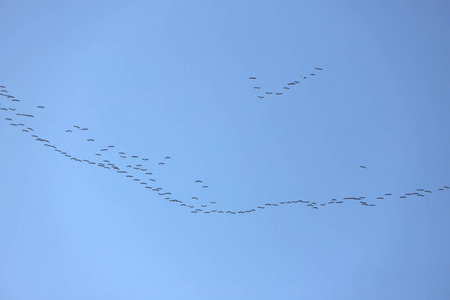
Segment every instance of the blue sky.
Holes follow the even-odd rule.
[[[0,299],[318,299],[449,299],[450,241],[449,234],[450,189],[438,190],[450,184],[449,161],[450,93],[448,86],[450,42],[447,1],[34,1],[0,1],[0,85],[7,87],[0,99],[0,137],[0,189]],[[97,166],[110,163],[138,179],[163,190],[153,191],[113,170]],[[319,209],[312,209],[305,203],[279,204],[298,200],[315,202]],[[423,195],[398,198],[406,193],[418,193],[417,188],[431,191]],[[154,175],[146,176],[142,170],[125,167],[140,164]],[[332,198],[338,199],[356,197],[341,204],[328,204]],[[172,202],[157,193],[170,192]],[[181,203],[203,210],[197,214]],[[280,92],[284,95],[265,95],[264,91]],[[377,206],[361,206],[361,200]],[[30,135],[50,141],[41,143]],[[33,118],[15,114],[33,114]],[[241,214],[237,211],[257,210]]]

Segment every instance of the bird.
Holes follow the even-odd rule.
[[[322,70],[322,68],[317,67],[314,69],[318,70]]]
[[[254,87],[254,89],[260,89],[260,87]]]
[[[81,130],[88,130],[88,128],[81,128]]]
[[[66,132],[73,132],[70,130],[66,130]]]
[[[202,183],[204,181],[198,180],[194,181],[197,183]]]
[[[204,188],[208,188],[208,186],[201,186]]]
[[[366,169],[366,166],[360,166],[360,168]]]
[[[161,162],[159,162],[158,165],[165,165],[165,163]]]
[[[256,77],[249,77],[249,79],[256,79]]]
[[[171,159],[171,157],[170,156],[166,156],[165,159]]]
[[[43,106],[37,106],[37,108],[46,108]]]
[[[260,98],[261,99],[265,97],[263,96],[258,96],[258,98]]]

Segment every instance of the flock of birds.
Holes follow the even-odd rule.
[[[115,145],[108,145],[99,149],[92,154],[93,158],[89,159],[74,156],[38,134],[33,128],[26,124],[27,120],[35,118],[35,114],[22,112],[21,101],[7,91],[5,86],[0,85],[0,97],[11,102],[7,104],[0,103],[0,112],[5,114],[5,121],[42,145],[66,158],[79,163],[96,166],[103,169],[113,171],[125,178],[133,181],[167,201],[178,205],[187,209],[194,214],[202,213],[207,214],[215,213],[224,214],[246,214],[273,207],[300,204],[315,210],[330,205],[342,204],[349,201],[358,202],[363,206],[372,207],[376,205],[363,196],[346,197],[338,199],[334,198],[329,200],[319,202],[300,200],[283,201],[266,203],[255,207],[243,210],[234,210],[216,209],[216,201],[202,201],[197,194],[187,199],[181,200],[159,185],[155,175],[159,169],[171,160],[171,156],[166,156],[157,162],[149,163],[149,158],[128,154],[122,151],[115,150]],[[417,190],[400,195],[399,198],[404,199],[408,197],[424,197],[434,191],[417,187]],[[69,129],[65,129],[65,133],[73,134],[77,131],[87,133],[90,128],[74,125]],[[210,188],[203,180],[197,179],[192,182],[204,190]],[[392,193],[386,193],[375,198],[379,200],[392,197]],[[94,138],[85,136],[85,143],[96,143]],[[299,84],[297,80],[287,84],[286,88]],[[442,191],[450,189],[449,185],[436,189]],[[39,111],[46,108],[40,105],[34,108]],[[272,95],[272,92],[265,92],[266,95]],[[248,77],[253,81],[257,77]],[[367,169],[362,164],[361,169]],[[309,76],[316,76],[312,72]],[[308,78],[301,75],[301,79]],[[315,70],[321,71],[322,67]],[[274,95],[282,95],[278,92]],[[265,96],[257,96],[261,99]],[[253,87],[259,90],[260,87]]]
[[[266,96],[274,95],[279,96],[283,95],[283,91],[279,91],[274,93],[273,91],[265,91],[263,95],[260,95],[256,96],[260,99],[262,99]],[[300,82],[296,80],[295,80],[285,84],[287,85],[283,87],[283,90],[288,90],[295,86],[296,85],[300,85]],[[299,80],[303,80],[307,79],[307,77],[302,75],[301,74]],[[257,90],[261,90],[261,87],[259,86],[254,86],[253,88]],[[324,69],[317,67],[316,66],[315,70],[320,71],[321,71]],[[251,80],[256,80],[257,78],[252,76],[248,78]],[[316,74],[315,73],[311,73],[310,76],[316,76]]]

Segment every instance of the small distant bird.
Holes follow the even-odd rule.
[[[86,141],[94,141],[94,139],[89,139]],[[70,132],[71,132],[71,131],[70,130]]]
[[[170,156],[166,156],[165,159],[171,159],[171,157]]]
[[[159,163],[157,164],[159,165],[165,165],[165,163],[161,162]]]
[[[318,70],[322,70],[322,68],[317,67],[314,69]]]
[[[360,168],[366,169],[366,166],[360,166]]]
[[[258,96],[258,98],[260,98],[261,99],[265,97],[263,96]]]
[[[37,106],[37,108],[46,108],[43,106]]]
[[[249,77],[249,79],[256,79],[256,77]]]
[[[88,128],[81,128],[81,130],[88,130]]]
[[[264,92],[267,94],[273,94],[273,92]]]
[[[254,87],[254,89],[260,89],[260,87]]]
[[[194,181],[197,183],[202,183],[204,181],[198,180]]]
[[[201,186],[204,188],[208,188],[208,186]]]
[[[80,126],[74,125],[73,127],[80,129]]]
[[[284,93],[276,93],[276,95],[282,95]]]

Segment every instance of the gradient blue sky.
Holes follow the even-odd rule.
[[[354,201],[313,210],[303,205],[284,205],[246,214],[193,214],[176,204],[168,202],[115,172],[72,161],[35,141],[3,119],[13,113],[0,110],[0,191],[0,300],[178,299],[234,300],[267,299],[375,299],[450,299],[450,218],[450,190],[438,191],[443,185],[450,185],[450,100],[449,79],[450,59],[450,4],[444,1],[61,1],[0,0],[0,84],[19,100],[17,111],[33,113],[36,118],[24,120],[40,135],[79,158],[95,159],[94,153],[110,144],[116,149],[149,158],[159,184],[183,200],[197,194],[201,201],[215,201],[218,209],[231,210],[247,209],[264,204],[301,199],[319,202],[350,196],[364,196],[370,200],[391,192],[393,196],[374,201],[376,207],[365,207]],[[249,76],[257,76],[257,84],[271,91],[314,71],[315,66],[324,68],[282,95],[258,99]],[[433,190],[424,197],[398,198],[419,188]],[[90,128],[85,132],[64,132],[75,124]],[[173,158],[163,166],[153,166],[167,155]],[[194,179],[203,179],[208,189],[194,185]],[[0,103],[3,108],[13,104],[2,96]],[[85,138],[94,138],[96,143],[87,143]],[[104,157],[118,160],[105,151]]]

